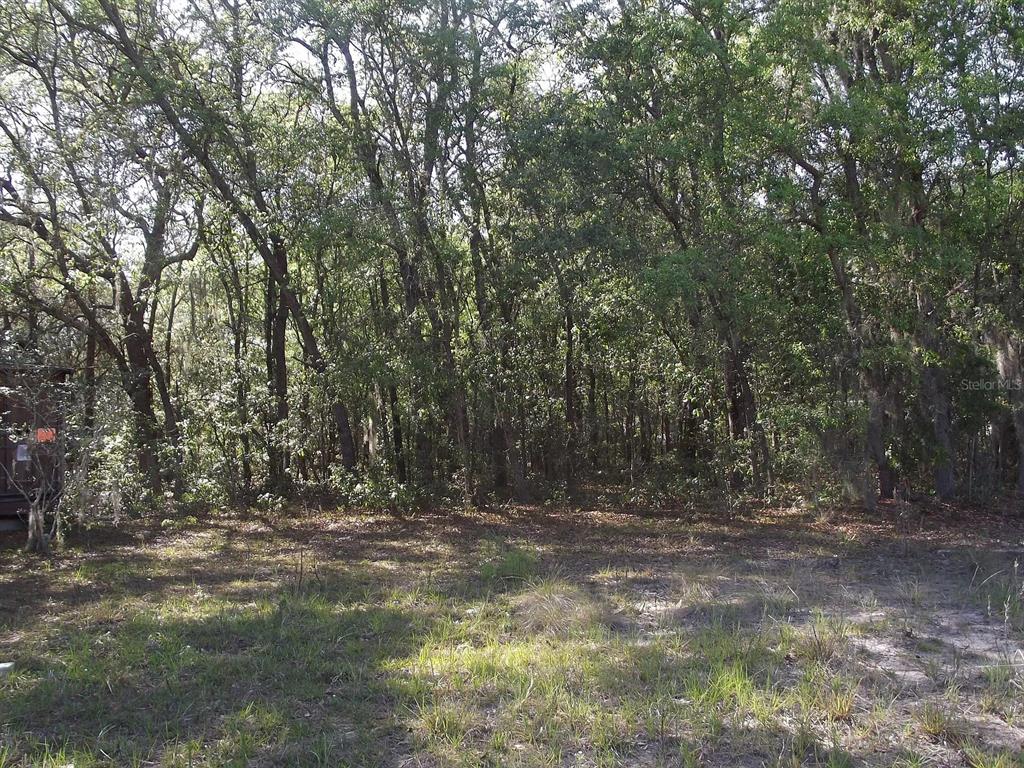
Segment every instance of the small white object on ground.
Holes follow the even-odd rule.
[[[13,671],[14,662],[0,662],[0,677],[2,677]]]

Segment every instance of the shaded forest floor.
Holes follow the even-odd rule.
[[[76,535],[57,556],[41,560],[22,555],[10,533],[0,540],[0,661],[15,661],[14,671],[0,679],[0,765],[325,766],[970,766],[981,768],[1024,765],[1024,561],[1024,528],[994,514],[941,509],[922,514],[893,507],[820,516],[796,510],[748,510],[730,517],[682,511],[646,516],[603,509],[576,511],[534,507],[397,517],[304,511],[224,514],[203,525],[187,519]]]

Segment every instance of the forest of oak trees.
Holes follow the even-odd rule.
[[[638,498],[691,494],[809,497],[868,503],[903,492],[982,502],[1024,495],[1023,291],[1024,6],[1010,0],[14,0],[0,8],[0,315],[4,361],[72,367],[67,396],[68,470],[96,493],[144,506],[160,499],[221,503],[330,494],[359,505],[421,499],[577,499],[602,486],[637,489]]]

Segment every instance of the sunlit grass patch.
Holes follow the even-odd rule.
[[[227,716],[221,729],[223,734],[216,744],[214,749],[215,761],[244,763],[254,757],[258,752],[280,746],[288,741],[290,734],[290,729],[287,721],[280,711],[271,706],[249,702],[238,711]]]
[[[574,718],[585,698],[581,698],[594,674],[593,660],[582,646],[547,642],[539,639],[531,642],[501,642],[497,640],[483,646],[439,644],[424,646],[418,654],[398,666],[405,678],[396,685],[402,699],[406,702],[417,733],[427,748],[438,754],[447,754],[453,746],[463,750],[482,749],[489,740],[493,748],[540,741],[543,745],[558,748],[571,742]],[[476,735],[472,746],[463,742],[470,731]],[[533,726],[542,719],[547,725],[538,729]]]
[[[815,613],[808,629],[797,642],[797,654],[808,661],[820,664],[829,664],[839,653],[844,650],[851,633],[851,624],[844,619],[832,616],[827,616],[820,611]]]
[[[850,721],[854,716],[857,692],[857,683],[848,681],[840,677],[833,677],[828,683],[820,688],[816,704],[818,710],[831,721],[842,722]]]
[[[753,721],[768,729],[793,701],[775,675],[782,656],[758,638],[730,627],[714,626],[694,635],[666,635],[654,641],[630,635],[549,633],[543,624],[536,633],[521,633],[514,639],[497,633],[489,643],[434,643],[423,647],[415,656],[394,665],[402,678],[395,691],[406,702],[417,733],[425,748],[437,756],[449,755],[455,742],[462,753],[480,754],[501,747],[519,753],[529,743],[545,754],[574,754],[581,751],[597,763],[621,764],[638,743],[656,745],[659,753],[681,755],[692,738],[713,739],[726,720],[737,726]],[[509,598],[512,605],[519,603],[519,595]]]
[[[540,636],[530,642],[496,642],[483,647],[426,647],[406,665],[405,692],[427,744],[443,752],[451,740],[435,728],[437,712],[459,711],[462,723],[474,723],[478,734],[491,733],[490,744],[512,749],[524,744],[535,744],[548,754],[583,749],[606,756],[620,752],[641,729],[664,736],[674,703],[666,691],[659,688],[657,677],[673,674],[665,654],[616,641],[597,643],[581,639],[552,642]]]
[[[946,742],[955,745],[963,744],[968,736],[966,723],[943,706],[930,702],[920,708],[915,714],[915,718],[922,731],[933,740]]]
[[[600,631],[610,629],[616,622],[616,617],[609,606],[600,602],[596,598],[579,587],[562,580],[553,579],[532,582],[522,591],[513,597],[511,603],[516,625],[520,630],[532,634],[570,634]]]
[[[513,543],[497,540],[487,540],[483,542],[480,555],[481,561],[479,572],[481,580],[486,584],[503,587],[521,585],[539,574],[539,556],[536,551]]]
[[[973,745],[967,745],[964,749],[964,758],[968,768],[1019,768],[1024,765],[1024,752],[1019,752],[1012,754],[1008,752],[992,751]]]

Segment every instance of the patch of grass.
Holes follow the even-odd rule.
[[[1013,687],[1017,677],[1016,666],[1011,659],[1006,663],[995,664],[984,667],[982,671],[982,675],[987,687],[1001,691],[1005,691]]]
[[[1019,561],[1015,561],[1011,568],[993,574],[981,582],[981,589],[985,600],[987,612],[991,618],[1002,621],[1007,628],[1016,632],[1024,632],[1024,577]]]
[[[495,760],[496,765],[519,764],[510,758],[522,754],[521,745],[531,744],[545,754],[585,754],[596,764],[631,765],[628,756],[639,735],[660,756],[685,752],[683,734],[695,731],[710,740],[724,717],[736,722],[749,718],[770,728],[787,703],[783,688],[772,680],[774,655],[752,637],[719,627],[708,629],[688,641],[668,636],[653,643],[634,636],[607,633],[553,636],[543,632],[527,642],[500,638],[479,645],[438,645],[426,647],[404,667],[406,698],[413,699],[412,710],[418,723],[439,709],[461,712],[473,737],[459,747],[465,755],[484,748],[513,750]],[[444,738],[425,737],[425,747],[438,758],[450,753]]]
[[[249,702],[240,710],[227,716],[222,724],[223,734],[213,750],[216,761],[225,764],[250,762],[260,751],[270,751],[286,742],[292,734],[286,720],[279,711],[268,705]]]
[[[923,605],[924,599],[924,595],[920,579],[915,576],[898,578],[896,582],[897,589],[907,606],[914,609],[918,609]]]
[[[834,678],[823,692],[818,705],[830,721],[845,722],[852,720],[856,701],[857,685],[849,683],[839,678]]]
[[[1019,709],[1021,698],[1024,693],[1024,680],[1019,669],[1020,664],[1015,656],[1007,656],[1003,663],[986,666],[982,671],[983,689],[979,698],[979,705],[982,711],[1000,716],[1008,720],[1015,716]]]
[[[967,738],[967,731],[965,723],[942,706],[929,702],[917,711],[915,718],[921,729],[931,739],[957,745],[964,743]]]
[[[543,538],[513,540],[480,533],[507,524],[469,527],[456,547],[438,535],[429,516],[397,540],[390,519],[377,533],[365,517],[328,519],[326,529],[357,528],[359,541],[314,535],[283,514],[270,532],[262,523],[249,535],[220,528],[167,530],[156,540],[109,552],[48,559],[29,576],[4,566],[15,556],[0,550],[0,609],[0,658],[15,660],[15,670],[0,681],[0,768],[158,766],[176,768],[288,765],[299,768],[429,764],[439,768],[595,766],[699,766],[712,759],[721,765],[850,766],[877,750],[906,768],[925,764],[918,755],[954,752],[976,768],[1013,767],[1012,755],[981,751],[952,712],[979,710],[989,695],[1008,724],[1021,693],[1013,642],[1000,627],[978,627],[1009,643],[1007,663],[988,667],[975,678],[972,664],[935,652],[931,669],[941,686],[908,687],[882,673],[888,664],[920,671],[922,648],[896,636],[906,601],[878,579],[877,555],[863,573],[852,548],[835,579],[805,573],[799,558],[829,553],[829,538],[795,541],[788,531],[769,550],[793,555],[793,563],[759,558],[754,548],[735,558],[724,548],[751,538],[747,529],[698,528],[695,521],[620,519],[597,541],[587,539],[595,523],[574,512],[566,529],[545,530]],[[921,566],[921,593],[968,586],[937,581]],[[919,626],[928,626],[937,601],[920,601]],[[543,567],[541,548],[558,556],[557,575]],[[871,593],[871,624],[864,620],[863,595]],[[771,535],[767,516],[757,542]],[[686,620],[664,620],[677,607]],[[644,537],[645,547],[633,547],[629,536]],[[953,568],[935,578],[961,578]]]
[[[807,633],[798,642],[798,653],[804,658],[812,662],[824,665],[829,664],[846,646],[851,630],[849,622],[839,617],[827,616],[820,611],[815,613]]]
[[[155,605],[122,606],[116,613],[102,610],[77,615],[82,626],[71,627],[39,648],[35,657],[19,658],[19,673],[0,686],[0,707],[6,721],[41,733],[60,732],[75,750],[20,738],[12,743],[20,765],[50,764],[55,750],[63,750],[59,765],[120,765],[157,760],[183,765],[244,765],[281,752],[290,744],[312,744],[334,730],[335,717],[373,723],[386,692],[374,671],[389,655],[405,654],[408,642],[428,629],[429,613],[351,602],[354,595],[337,583],[324,594],[296,597],[285,588],[244,604],[208,596],[201,600],[171,596]],[[369,728],[345,748],[349,757],[372,756],[378,748]],[[311,764],[306,755],[289,764]]]
[[[760,584],[763,595],[763,613],[766,618],[777,619],[784,617],[799,605],[799,597],[789,585],[774,585],[763,579]]]
[[[562,580],[540,580],[532,583],[511,601],[517,626],[526,633],[556,635],[605,630],[612,626],[613,617],[609,608],[599,603],[597,599],[583,590]]]
[[[462,748],[471,726],[471,717],[468,711],[460,708],[438,703],[425,707],[420,711],[418,719],[422,726],[429,741],[456,750]]]
[[[503,541],[484,541],[481,554],[480,577],[487,584],[504,586],[522,585],[537,575],[539,571],[539,556],[533,550]]]
[[[191,514],[181,518],[166,518],[161,521],[160,525],[161,529],[167,532],[183,531],[196,526],[199,524],[199,519]]]
[[[825,768],[854,768],[855,764],[854,758],[847,752],[838,748],[833,748],[826,753],[824,763]]]
[[[1007,752],[992,752],[973,745],[969,745],[964,748],[964,758],[968,768],[1019,768],[1024,765],[1024,754],[1020,753],[1014,755]]]
[[[915,644],[917,651],[924,653],[940,653],[943,649],[945,645],[939,638],[933,638],[924,637],[916,639]]]

